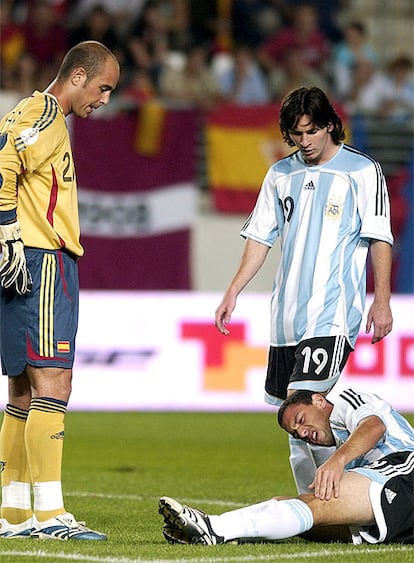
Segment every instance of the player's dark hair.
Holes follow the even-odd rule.
[[[57,75],[57,81],[60,82],[67,80],[74,69],[83,68],[87,75],[89,81],[95,77],[100,72],[106,61],[110,57],[117,61],[115,56],[106,46],[99,42],[90,40],[79,43],[70,49],[65,56],[63,60]]]
[[[296,391],[285,399],[279,409],[277,415],[278,419],[278,423],[281,428],[285,429],[282,423],[284,414],[286,410],[286,408],[292,405],[300,404],[311,405],[312,403],[312,397],[315,393],[315,391],[303,390]]]
[[[331,138],[335,144],[339,144],[345,137],[344,129],[341,118],[338,115],[324,92],[320,89],[316,87],[309,88],[303,87],[290,92],[282,101],[279,125],[285,142],[290,146],[295,146],[290,136],[290,132],[294,130],[298,122],[302,116],[307,115],[311,118],[311,122],[317,126],[323,128],[332,125]]]

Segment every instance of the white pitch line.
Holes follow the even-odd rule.
[[[2,555],[5,556],[34,557],[37,559],[50,558],[69,561],[99,563],[238,563],[254,561],[275,561],[275,554],[258,556],[253,555],[239,556],[190,558],[172,559],[144,559],[140,558],[136,559],[93,556],[87,556],[82,554],[50,553],[40,550],[24,552],[26,551],[8,550],[10,551],[1,551],[0,560]],[[350,546],[350,548],[332,551],[324,550],[285,554],[277,553],[277,560],[291,560],[317,558],[323,557],[325,562],[328,558],[335,558],[357,554],[371,555],[388,554],[393,553],[410,552],[413,550],[408,546],[379,546],[362,548],[358,546]]]
[[[153,500],[158,501],[159,497],[150,495],[148,496],[129,494],[94,493],[90,492],[65,492],[64,497],[89,497],[125,500],[144,501]],[[181,498],[182,502],[197,504],[204,504],[208,505],[211,504],[220,506],[237,507],[245,506],[246,503],[231,501],[208,499],[195,499],[194,498]]]
[[[274,561],[275,555],[257,555],[214,557],[167,559],[139,559],[88,556],[78,553],[51,553],[40,550],[33,551],[1,550],[0,555],[0,562],[3,556],[15,556],[41,559],[54,558],[58,560],[63,560],[76,562],[105,563],[237,563],[267,561]],[[409,552],[412,548],[403,546],[387,546],[363,547],[350,545],[348,549],[344,549],[332,551],[326,550],[314,551],[286,554],[277,553],[278,560],[308,559],[313,557],[333,558],[355,554],[377,555],[381,553]],[[156,500],[160,497],[128,494],[113,494],[71,491],[73,492],[65,492],[65,496],[80,497],[88,497],[142,501]],[[182,501],[195,504],[211,504],[231,507],[244,505],[239,502],[210,499],[196,499],[186,498]]]

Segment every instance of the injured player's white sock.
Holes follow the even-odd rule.
[[[308,487],[314,480],[316,469],[324,463],[336,450],[335,446],[329,447],[315,445],[306,443],[302,440],[289,436],[290,455],[289,459],[297,490],[299,494],[314,492]]]
[[[311,451],[316,467],[320,467],[323,463],[329,459],[336,450],[335,446],[328,447],[326,446],[322,446],[311,444],[309,444],[309,450]]]
[[[307,443],[302,440],[293,437],[289,435],[289,439],[290,455],[289,459],[291,467],[297,490],[299,494],[308,493],[312,492],[309,486],[313,481],[315,475],[316,465]]]
[[[261,538],[271,540],[282,539],[295,536],[309,530],[313,524],[313,516],[309,507],[302,501],[298,499],[278,500],[272,499],[257,504],[227,512],[221,515],[209,516],[211,525],[216,534],[224,537],[225,541],[243,538]]]

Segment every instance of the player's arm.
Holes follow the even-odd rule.
[[[389,196],[385,178],[380,165],[372,161],[368,166],[359,171],[355,179],[358,186],[358,210],[362,220],[360,237],[370,243],[370,256],[374,278],[374,300],[369,310],[366,325],[366,333],[370,332],[373,327],[372,343],[378,342],[392,330],[392,316],[390,307],[392,250],[393,238],[391,228]]]
[[[340,492],[340,482],[346,465],[374,448],[384,435],[386,428],[381,418],[375,415],[369,415],[361,421],[346,441],[332,455],[329,459],[316,470],[314,481],[309,487],[314,490],[315,496],[322,500],[329,500],[332,496],[338,499]]]
[[[21,238],[20,227],[17,218],[18,177],[21,172],[22,164],[15,149],[13,139],[5,133],[2,137],[2,146],[0,150],[0,182],[1,186],[0,195],[0,243],[2,253],[0,263],[0,282],[3,287],[22,295],[31,291],[32,285],[31,275],[27,268],[23,242]]]
[[[16,213],[18,192],[17,190],[18,182],[18,177],[22,170],[22,163],[15,147],[13,138],[9,133],[4,133],[0,135],[0,223],[4,224],[17,219]]]
[[[239,267],[223,298],[215,313],[215,325],[221,333],[227,335],[229,331],[226,326],[230,321],[232,313],[236,305],[237,298],[240,293],[253,278],[260,269],[264,262],[269,251],[269,246],[258,242],[252,239],[246,239],[244,250]]]
[[[371,342],[376,343],[386,336],[392,329],[393,321],[391,309],[390,305],[391,289],[392,248],[390,244],[383,241],[377,240],[371,242],[370,251],[372,265],[374,278],[374,300],[369,309],[366,324],[366,333],[370,332],[373,325],[374,331]]]

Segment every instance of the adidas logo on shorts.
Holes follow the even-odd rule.
[[[387,488],[386,487],[384,491],[388,504],[392,504],[393,501],[397,495],[397,493]]]

